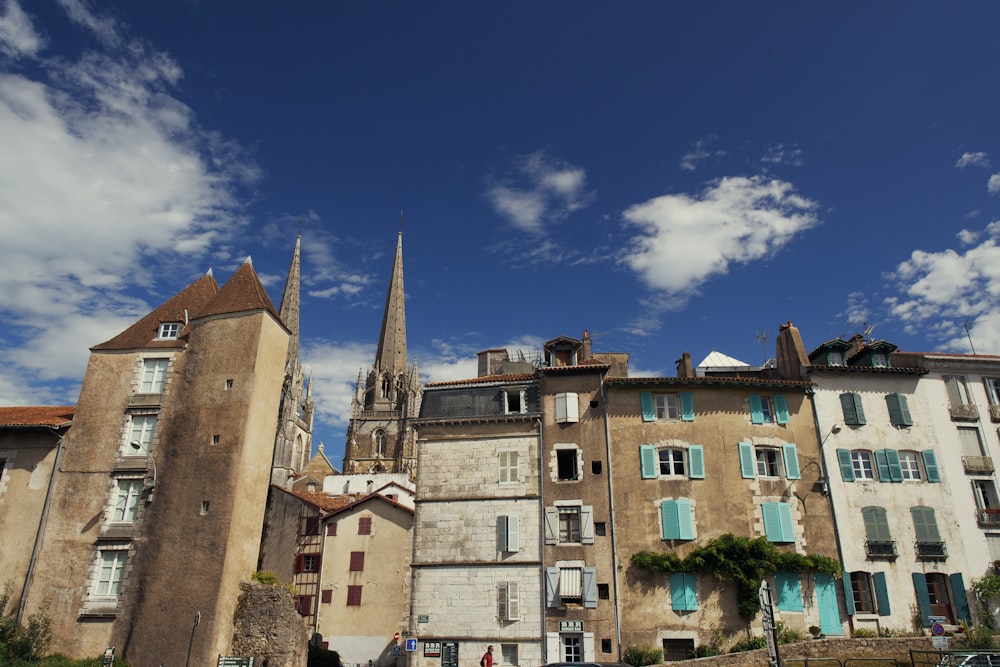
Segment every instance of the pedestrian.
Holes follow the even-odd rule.
[[[480,667],[493,667],[493,653],[494,647],[491,645],[489,645],[486,652],[482,657],[480,663]]]

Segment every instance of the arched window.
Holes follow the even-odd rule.
[[[383,429],[377,429],[373,435],[375,447],[375,454],[378,456],[386,456],[386,435]]]
[[[381,379],[380,388],[381,386],[381,398],[389,398],[391,391],[391,379],[389,374],[384,374]]]

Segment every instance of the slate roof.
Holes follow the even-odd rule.
[[[0,407],[0,427],[45,427],[62,428],[70,425],[75,412],[75,406],[42,407],[26,406],[24,407]]]

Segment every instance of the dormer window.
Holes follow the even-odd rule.
[[[522,388],[511,388],[503,390],[504,409],[506,414],[522,414],[526,412],[526,390]]]
[[[878,368],[883,368],[888,367],[888,356],[884,353],[872,353],[872,366]]]
[[[842,351],[829,350],[827,354],[828,358],[828,365],[834,366],[832,365],[840,366],[844,364],[844,355]]]
[[[162,339],[174,339],[178,338],[180,327],[180,322],[165,322],[160,324],[157,338]]]

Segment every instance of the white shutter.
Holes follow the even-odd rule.
[[[594,532],[593,511],[592,506],[583,505],[580,510],[581,530],[581,544],[594,544]]]

